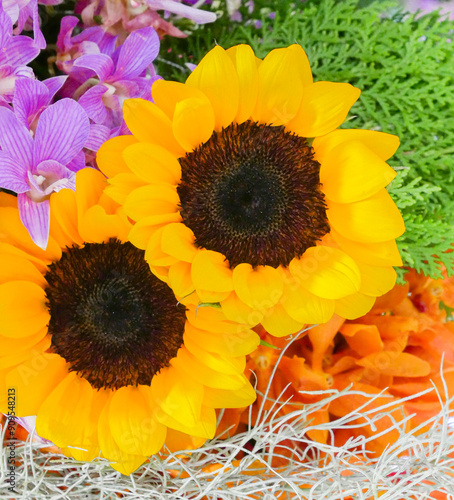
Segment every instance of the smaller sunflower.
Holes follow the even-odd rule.
[[[306,54],[299,45],[273,50],[261,61],[247,45],[239,45],[226,50],[218,46],[208,53],[184,84],[161,80],[154,83],[152,89],[153,103],[138,99],[126,100],[124,107],[125,120],[133,135],[114,138],[103,145],[98,154],[98,165],[109,178],[108,195],[121,204],[134,224],[128,239],[143,251],[153,273],[165,281],[185,303],[218,302],[227,318],[253,325],[261,322],[270,334],[281,336],[296,332],[308,323],[325,323],[335,314],[351,319],[366,314],[377,298],[393,287],[396,277],[393,265],[402,265],[395,239],[404,232],[403,219],[385,188],[397,174],[385,161],[398,149],[399,141],[396,136],[369,130],[339,130],[350,109],[361,93],[348,83],[314,82]]]
[[[0,193],[0,352],[1,412],[7,413],[7,388],[15,388],[17,416],[37,415],[37,433],[59,446],[65,454],[81,460],[90,460],[100,455],[114,462],[113,467],[124,474],[129,474],[165,445],[172,450],[196,448],[214,436],[216,427],[216,408],[247,406],[255,400],[255,392],[244,375],[245,356],[259,345],[259,336],[247,327],[228,321],[220,310],[202,308],[196,313],[195,307],[179,305],[171,288],[152,274],[142,252],[125,239],[131,227],[122,209],[102,192],[106,185],[104,175],[92,169],[85,169],[76,174],[77,191],[63,189],[50,197],[51,215],[49,243],[45,251],[35,245],[20,221],[16,197]]]

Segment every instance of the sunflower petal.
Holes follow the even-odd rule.
[[[340,247],[345,252],[357,261],[359,261],[372,266],[402,266],[402,261],[395,239],[383,242],[367,243],[361,243],[350,240],[341,236],[338,232],[333,229],[332,228],[330,233],[334,240]]]
[[[279,269],[276,269],[270,266],[259,266],[253,269],[250,264],[245,263],[237,265],[233,271],[233,281],[235,292],[242,301],[250,307],[260,310],[267,309],[275,305],[282,296],[284,286],[282,274]]]
[[[400,142],[397,136],[373,130],[349,129],[338,129],[323,136],[315,138],[312,144],[315,153],[314,158],[321,163],[329,152],[337,146],[345,142],[351,141],[360,142],[382,160],[385,161],[395,154],[399,146]]]
[[[303,49],[298,45],[292,45],[291,47],[275,49],[268,54],[258,68],[259,82],[257,104],[252,116],[253,120],[263,123],[275,125],[284,125],[294,118],[300,108],[303,91],[303,86],[312,84],[312,75],[307,57]]]
[[[311,293],[305,287],[301,286],[296,289],[289,289],[285,291],[285,299],[283,302],[283,307],[290,317],[299,322],[306,324],[313,324],[326,323],[332,316],[334,312],[335,301],[320,297]]]
[[[78,377],[75,372],[70,372],[54,390],[44,402],[39,411],[36,425],[38,433],[42,436],[46,437],[61,447],[69,446],[83,448],[85,452],[73,450],[75,454],[88,455],[93,458],[98,455],[100,450],[97,437],[97,431],[99,415],[107,400],[107,392],[94,390],[85,379]]]
[[[153,83],[152,90],[153,99],[156,105],[172,120],[173,120],[176,105],[182,101],[191,98],[195,98],[209,101],[205,94],[198,89],[182,83],[173,81],[168,81],[160,79]]]
[[[226,50],[227,55],[230,57],[236,69],[239,83],[239,104],[237,113],[234,119],[236,123],[242,123],[251,117],[256,104],[258,92],[258,71],[256,58],[252,49],[249,45],[241,44],[230,48]]]
[[[204,390],[202,385],[194,381],[190,381],[184,377],[173,367],[169,367],[163,369],[153,377],[151,384],[151,390],[152,396],[157,406],[170,416],[186,427],[192,427],[196,426],[201,414],[202,402]]]
[[[189,427],[181,424],[179,421],[172,417],[162,410],[157,410],[156,417],[158,421],[172,429],[197,437],[206,438],[210,439],[214,437],[216,429],[216,413],[214,409],[202,406],[199,420],[196,423],[196,425]]]
[[[165,183],[175,185],[179,183],[181,175],[181,168],[177,158],[167,150],[159,145],[146,143],[137,143],[126,148],[123,152],[123,157],[130,170],[143,181],[153,184],[158,184]]]
[[[179,349],[176,357],[171,360],[171,365],[178,369],[182,373],[194,379],[201,384],[208,387],[231,390],[235,390],[240,388],[245,384],[241,374],[235,374],[235,375],[219,372],[207,366],[190,353],[185,347]]]
[[[43,288],[35,283],[28,281],[10,281],[0,285],[0,335],[16,338],[26,337],[35,333],[48,324],[50,319],[49,311],[45,305],[46,297]]]
[[[326,154],[320,168],[320,181],[323,186],[323,193],[331,200],[338,203],[349,203],[362,200],[375,194],[390,183],[396,177],[396,171],[393,169],[359,141],[350,141],[338,145]]]
[[[184,338],[184,345],[191,354],[206,366],[216,371],[232,375],[242,374],[246,366],[245,356],[233,357],[210,352],[205,349],[193,341],[190,337],[185,335]]]
[[[261,323],[268,333],[276,337],[282,337],[297,333],[304,327],[304,323],[293,319],[286,311],[281,303],[278,303],[266,313]]]
[[[289,270],[293,277],[299,280],[300,285],[307,289],[311,293],[325,299],[336,299],[347,296],[359,291],[361,280],[360,273],[355,261],[342,251],[338,249],[321,245],[308,248],[301,259],[293,259],[289,265]]]
[[[152,410],[142,393],[137,387],[128,386],[119,388],[113,395],[110,404],[108,420],[111,434],[118,446],[123,452],[134,455],[140,455],[147,456],[158,452],[163,445],[165,440],[166,430],[164,426],[155,420],[152,414]]]
[[[218,131],[230,125],[238,111],[239,97],[239,86],[237,73],[231,60],[224,49],[217,45],[206,55],[191,74],[185,82],[188,86],[197,88],[203,92],[209,99],[213,108],[215,117],[215,129]]]
[[[81,245],[83,241],[79,234],[77,226],[77,211],[76,196],[75,192],[70,189],[63,189],[58,192],[53,193],[50,198],[51,216],[51,234],[54,229],[54,220],[74,243]]]
[[[18,256],[0,253],[0,284],[13,280],[14,281],[30,281],[43,288],[45,287],[47,283],[42,274],[29,260]]]
[[[145,250],[150,239],[155,232],[159,229],[166,226],[167,224],[176,223],[181,221],[181,217],[179,212],[175,212],[173,213],[152,215],[141,219],[133,225],[128,235],[129,241],[135,246],[140,249]]]
[[[233,286],[232,271],[229,267],[227,262],[222,254],[208,250],[200,250],[194,258],[192,263],[191,274],[195,287],[204,290],[216,292],[227,292],[233,290]]]
[[[110,402],[107,402],[100,415],[98,423],[98,437],[103,456],[114,463],[110,465],[116,470],[125,475],[129,475],[147,460],[146,456],[130,454],[122,451],[118,446],[112,435],[109,424]]]
[[[137,140],[141,142],[147,142],[164,147],[177,157],[182,156],[184,151],[174,137],[172,130],[172,123],[162,110],[155,104],[145,100],[136,98],[138,99],[127,99],[124,104],[123,108],[124,118],[129,129]]]
[[[13,352],[17,354],[27,351],[39,344],[42,339],[47,335],[48,331],[48,327],[47,326],[32,335],[25,337],[24,336],[19,343],[16,338],[12,338],[0,336],[0,352],[4,353]]]
[[[133,191],[138,188],[146,185],[147,183],[132,173],[119,173],[115,177],[108,179],[109,185],[104,189],[104,193],[108,195],[111,199],[120,204],[123,204],[127,196]]]
[[[115,137],[105,142],[98,151],[96,159],[99,168],[109,179],[120,173],[129,173],[130,171],[123,159],[123,151],[132,144],[136,144],[137,140],[134,136],[127,135]]]
[[[215,116],[211,104],[201,99],[192,98],[179,102],[176,106],[173,124],[173,132],[181,147],[187,152],[191,152],[210,138],[213,132],[215,124]]]
[[[144,217],[162,214],[168,214],[178,212],[179,197],[176,191],[172,186],[166,185],[147,185],[138,188],[131,192],[126,198],[124,202],[124,207],[126,214],[134,220],[139,220]]]
[[[189,338],[191,342],[196,344],[207,351],[231,357],[243,356],[252,352],[260,345],[260,338],[253,330],[247,329],[242,330],[237,333],[219,334],[206,331],[195,327],[187,322],[185,329],[185,337]]]
[[[117,214],[108,214],[101,205],[96,205],[87,210],[79,220],[79,232],[85,242],[90,242],[101,243],[107,241],[112,238],[115,238],[121,241],[125,241],[130,228],[130,224],[126,222]]]
[[[161,246],[161,240],[162,236],[163,228],[160,228],[153,233],[148,241],[147,246],[145,252],[145,259],[149,264],[149,265],[154,267],[169,266],[177,262],[177,259],[163,252]]]
[[[221,302],[222,310],[228,320],[253,326],[255,326],[260,323],[263,317],[264,313],[247,306],[233,290],[226,299]]]
[[[5,377],[5,383],[7,387],[15,387],[17,393],[22,396],[16,400],[16,414],[22,416],[37,415],[42,404],[55,387],[67,375],[67,369],[65,360],[57,354],[37,353],[36,355],[9,371]],[[3,413],[7,413],[7,409],[2,409]]]
[[[203,404],[211,408],[241,408],[249,406],[255,401],[257,396],[255,391],[249,381],[245,377],[245,385],[240,389],[235,390],[235,391],[219,389],[213,389],[205,386],[204,393]]]
[[[298,113],[286,126],[287,129],[303,137],[315,137],[322,136],[331,132],[341,125],[344,121],[350,109],[359,97],[361,91],[347,83],[339,83],[320,81],[305,88]]]
[[[194,232],[184,224],[180,223],[175,223],[173,224],[169,224],[163,229],[161,245],[164,252],[185,262],[192,262],[197,252],[194,242],[195,242]]]
[[[364,315],[370,311],[374,304],[376,298],[359,292],[342,298],[335,301],[335,313],[341,317],[347,319],[356,319]]]
[[[329,201],[327,215],[330,223],[341,236],[362,243],[371,243],[387,241],[394,239],[403,234],[405,230],[403,219],[397,207],[386,190],[384,189],[373,196],[364,200],[358,202],[347,204],[340,204]]]
[[[383,295],[392,289],[396,282],[397,274],[393,267],[390,266],[386,267],[371,266],[357,262],[357,264],[361,273],[361,286],[359,292],[376,297]]]

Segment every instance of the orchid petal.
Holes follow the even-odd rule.
[[[48,159],[52,159],[64,164],[69,163],[83,147],[89,135],[89,119],[81,105],[70,99],[62,99],[45,110],[41,115],[39,119],[35,135],[34,148],[34,158],[35,164]]]
[[[0,61],[15,67],[17,66],[26,65],[37,57],[41,50],[35,45],[33,40],[26,36],[15,36],[10,41]]]
[[[34,43],[37,48],[41,49],[45,49],[47,44],[43,34],[40,28],[40,19],[38,9],[38,4],[37,0],[32,0],[34,5],[28,4],[33,10],[32,19],[33,17],[33,27]]]
[[[155,30],[150,27],[146,27],[133,32],[125,41],[121,48],[118,59],[115,73],[112,77],[116,80],[123,79],[129,79],[137,77],[143,73],[147,67],[158,55],[160,45],[158,36]]]
[[[110,133],[110,129],[104,125],[96,124],[90,124],[90,131],[89,136],[85,145],[85,148],[96,152],[101,146],[109,137]]]
[[[104,81],[113,71],[114,66],[111,58],[104,54],[87,54],[79,57],[74,63],[74,67],[82,67],[94,71],[98,77],[100,81]]]
[[[49,102],[50,102],[58,91],[59,91],[66,81],[68,77],[67,75],[62,75],[64,76],[58,76],[50,78],[47,79],[42,82],[47,88],[49,93]]]
[[[73,16],[66,16],[61,19],[60,31],[58,35],[57,42],[57,48],[59,52],[65,52],[67,48],[71,45],[71,37],[73,29],[76,27],[79,21],[77,17]]]
[[[54,160],[45,160],[36,165],[36,173],[44,176],[52,181],[66,177],[70,174],[73,174],[66,166]]]
[[[76,172],[86,167],[85,157],[85,153],[81,150],[70,162],[66,164],[67,168],[73,172]]]
[[[78,102],[84,109],[88,116],[96,123],[103,123],[107,120],[108,116],[105,106],[101,97],[107,92],[108,88],[104,85],[100,85],[96,85],[85,92],[80,98]]]
[[[18,193],[18,205],[20,218],[23,224],[28,231],[34,243],[45,251],[48,243],[50,223],[50,205],[47,199],[41,202],[34,202],[28,197],[26,193]]]
[[[0,146],[4,151],[9,153],[11,157],[19,159],[23,165],[28,167],[32,165],[33,157],[33,140],[27,128],[21,123],[19,121],[11,109],[2,107],[0,109]]]
[[[0,12],[0,48],[6,47],[9,43],[12,37],[12,31],[13,25],[12,21],[10,17],[7,13],[2,10]]]
[[[23,78],[16,81],[15,92],[13,100],[13,105],[15,113],[19,121],[24,124],[27,128],[37,113],[43,110],[45,106],[49,104],[49,92],[46,86],[41,81]],[[29,121],[30,116],[32,119]]]
[[[26,175],[27,169],[7,153],[0,151],[0,187],[19,193],[23,193],[29,191],[30,188],[26,181]]]

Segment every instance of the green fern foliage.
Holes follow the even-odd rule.
[[[217,43],[226,48],[239,43],[250,43],[259,57],[263,57],[274,48],[300,43],[307,53],[316,80],[348,82],[362,90],[361,97],[351,110],[351,119],[344,124],[344,128],[367,128],[397,134],[402,144],[390,163],[400,173],[388,189],[404,215],[407,230],[398,242],[405,264],[434,277],[441,277],[440,264],[445,264],[449,274],[454,274],[454,252],[450,253],[454,239],[454,22],[440,18],[437,12],[422,16],[409,15],[399,10],[398,4],[392,2],[344,0],[272,1],[256,0],[254,12],[250,14],[244,9],[242,23],[231,23],[225,16],[212,25],[200,27],[184,40],[167,39],[164,43],[159,71],[164,77],[184,80],[188,73],[185,63],[196,63]]]

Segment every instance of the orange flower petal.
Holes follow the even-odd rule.
[[[383,343],[377,326],[373,325],[345,324],[341,327],[340,331],[344,336],[349,346],[361,356],[366,356],[373,353],[381,351],[383,348]]]
[[[385,375],[389,375],[399,377],[423,377],[429,375],[431,368],[429,363],[409,353],[396,351],[383,351],[381,352],[371,354],[357,361],[357,364],[371,370],[375,370]]]

